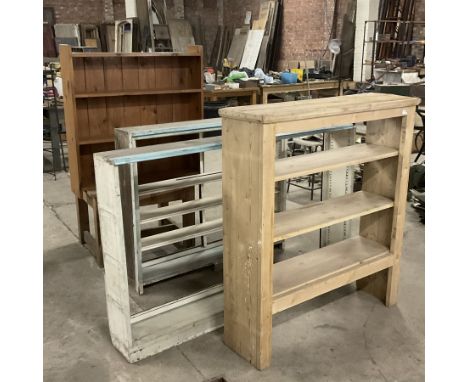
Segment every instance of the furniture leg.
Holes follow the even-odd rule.
[[[98,213],[97,198],[95,198],[94,197],[92,206],[94,219],[95,247],[95,252],[96,262],[101,269],[104,265],[103,260],[103,256],[101,240],[100,227],[99,215]]]
[[[257,104],[257,92],[255,91],[256,92],[252,92],[251,97],[251,105],[253,105]]]
[[[229,120],[223,121],[223,161],[223,197],[228,198],[228,202],[224,199],[223,209],[224,231],[224,251],[223,255],[224,283],[224,343],[260,370],[269,366],[271,362],[272,307],[273,283],[272,279],[273,257],[274,185],[275,135],[273,130],[260,125],[255,126],[250,122]],[[245,142],[250,142],[250,150],[245,151]]]
[[[375,296],[387,306],[395,305],[397,301],[400,269],[400,264],[397,260],[393,267],[381,271],[360,280],[356,281],[357,288]]]
[[[78,231],[80,242],[81,244],[85,244],[85,232],[89,232],[90,227],[89,222],[88,206],[86,202],[82,199],[78,197],[76,197],[77,218],[78,222]]]
[[[399,271],[402,249],[406,202],[406,191],[408,186],[409,170],[409,159],[411,150],[414,122],[414,109],[407,117],[399,117],[377,122],[368,122],[367,126],[366,143],[385,144],[389,147],[400,148],[399,156],[365,164],[363,175],[363,190],[376,193],[393,199],[395,203],[393,209],[381,211],[361,218],[360,235],[376,241],[390,248],[390,252],[395,255],[395,263],[391,268],[357,281],[357,287],[372,294],[389,306],[396,304],[399,281]]]

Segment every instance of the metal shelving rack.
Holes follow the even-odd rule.
[[[377,40],[378,27],[380,24],[391,23],[397,23],[396,30],[398,30],[401,25],[410,24],[412,29],[416,25],[425,25],[425,21],[414,21],[392,20],[367,20],[364,25],[363,44],[362,48],[361,69],[361,76],[360,80],[363,82],[364,65],[370,65],[364,62],[366,44],[372,43],[371,60],[371,80],[374,80],[374,66],[376,59],[376,52],[377,44],[385,44],[408,45],[420,45],[425,46],[425,40]],[[369,40],[366,38],[367,34],[368,24],[374,24],[373,33],[373,37]],[[425,54],[425,48],[423,54],[423,59]]]

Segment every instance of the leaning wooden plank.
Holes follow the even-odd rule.
[[[212,172],[210,173],[206,173],[183,177],[143,184],[139,186],[139,194],[140,198],[150,197],[151,196],[159,193],[168,191],[187,187],[205,183],[215,181],[221,180],[222,176],[222,172]]]
[[[275,218],[274,241],[276,242],[314,231],[318,229],[362,216],[367,215],[393,207],[393,200],[379,195],[363,191],[358,192],[312,204],[299,208],[276,213]]]
[[[308,174],[312,174],[335,169],[387,158],[398,156],[398,150],[393,148],[378,145],[366,144],[358,144],[338,149],[330,150],[317,153],[290,157],[276,160],[275,167],[275,181],[279,181]]]
[[[242,57],[246,43],[249,30],[248,26],[245,26],[241,28],[236,28],[234,34],[229,51],[227,57],[229,61],[231,61],[233,67],[239,67]]]
[[[256,68],[255,67],[259,53],[261,44],[263,38],[264,30],[250,30],[247,39],[245,47],[240,65],[240,68],[247,68],[252,70]]]
[[[378,272],[393,265],[394,258],[390,253],[388,248],[374,241],[359,237],[355,237],[308,253],[302,254],[290,259],[274,264],[273,273],[273,314],[350,283],[365,276]]]
[[[223,224],[222,223],[222,219],[216,219],[208,222],[182,228],[163,233],[142,238],[141,240],[142,252],[146,252],[160,247],[185,240],[222,231]]]
[[[107,311],[111,340],[115,347],[128,359],[133,345],[133,340],[130,319],[130,308],[128,287],[124,233],[120,188],[119,169],[105,161],[100,155],[96,153],[94,160],[96,179],[96,189],[98,200],[99,216],[101,227],[101,236],[105,269],[105,284]]]
[[[179,19],[173,19],[168,21],[168,25],[171,39],[171,42],[174,52],[182,52],[186,51],[188,45],[194,45],[195,43],[193,35],[192,28],[190,24],[187,20]]]
[[[218,149],[221,144],[221,137],[213,137],[211,138],[207,138],[190,140],[173,142],[163,144],[146,146],[135,148],[110,151],[103,153],[103,158],[114,165],[120,165],[140,162],[186,155]]]
[[[182,203],[170,205],[165,207],[159,207],[155,205],[145,206],[140,206],[140,227],[143,229],[147,229],[146,225],[156,222],[169,217],[176,216],[209,208],[221,205],[222,201],[222,197],[207,197],[202,199],[194,200]]]

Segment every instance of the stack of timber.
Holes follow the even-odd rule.
[[[223,67],[223,59],[227,56],[229,47],[233,38],[232,33],[232,28],[222,26],[218,26],[218,28],[214,43],[213,48],[209,62],[211,66],[221,71]]]
[[[277,38],[278,32],[279,21],[281,13],[282,1],[276,1],[264,0],[260,3],[259,18],[253,21],[251,29],[245,25],[241,28],[236,28],[233,39],[226,57],[232,68],[236,67],[241,69],[246,68],[252,70],[256,68],[261,68],[266,72],[272,67],[275,54],[275,47],[278,42]]]

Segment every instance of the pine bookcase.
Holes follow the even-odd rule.
[[[222,145],[224,252],[224,343],[259,369],[267,368],[271,364],[272,341],[272,315],[327,292],[356,281],[357,287],[376,296],[388,306],[396,303],[398,287],[411,148],[415,109],[420,99],[386,94],[369,93],[349,96],[222,109]],[[363,185],[361,191],[294,209],[274,213],[274,194],[275,182],[297,176],[320,172],[364,163]],[[275,135],[308,131],[362,122],[367,122],[366,143],[306,155],[275,160]],[[355,218],[360,218],[360,232],[358,236],[273,264],[273,244],[290,238]]]
[[[185,53],[72,53],[70,45],[60,45],[60,59],[63,82],[65,116],[71,187],[76,199],[79,235],[82,244],[88,244],[99,265],[103,265],[93,159],[93,154],[114,149],[114,128],[203,119],[202,67],[202,47],[190,45]],[[198,155],[172,159],[168,158],[157,163],[142,163],[139,167],[140,182],[160,181],[176,175],[181,176],[199,173]],[[194,189],[182,191],[179,195],[173,195],[173,199],[193,200]],[[92,207],[94,214],[94,235],[90,234],[88,204]],[[145,142],[145,144],[154,144],[170,142],[170,137]],[[194,214],[185,217],[184,226],[193,224]],[[193,139],[193,136],[187,136],[183,139]]]

